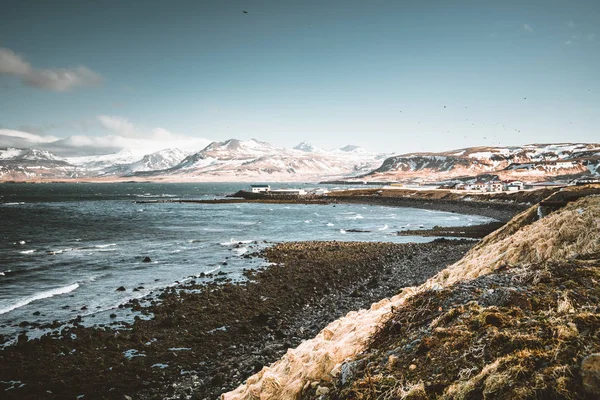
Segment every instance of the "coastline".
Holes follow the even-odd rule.
[[[81,326],[76,317],[62,332],[62,337],[45,336],[40,340],[24,341],[0,351],[0,381],[25,383],[20,389],[1,382],[6,398],[73,398],[83,394],[94,397],[109,398],[132,396],[137,399],[149,399],[167,396],[171,398],[215,398],[224,391],[232,389],[257,370],[279,358],[286,350],[313,336],[330,322],[352,310],[368,307],[373,302],[396,293],[403,287],[421,283],[449,264],[459,259],[475,244],[471,241],[441,240],[427,243],[297,242],[276,244],[259,254],[275,264],[265,269],[247,271],[248,282],[234,284],[224,275],[219,277],[218,282],[201,285],[194,283],[165,289],[147,309],[134,300],[126,306],[155,315],[151,320],[139,319],[117,331],[106,327],[89,328]],[[58,366],[48,370],[47,365]]]
[[[23,341],[0,352],[0,381],[26,383],[20,390],[3,383],[7,398],[70,398],[89,393],[109,399],[117,395],[145,399],[160,397],[177,398],[216,398],[221,393],[234,388],[242,381],[304,340],[311,338],[330,322],[354,310],[369,307],[373,302],[397,294],[403,287],[418,285],[463,256],[477,242],[439,239],[429,243],[303,242],[280,243],[254,254],[276,264],[259,271],[247,271],[248,282],[234,283],[224,274],[209,284],[189,284],[165,289],[149,307],[143,307],[137,300],[125,305],[135,311],[155,315],[151,320],[139,319],[116,330],[107,327],[85,328],[74,318],[61,334],[30,341]],[[376,197],[327,197],[325,204],[346,202],[379,203]],[[452,211],[477,210],[487,212],[499,204],[491,203],[462,206],[464,201]],[[264,202],[264,199],[223,199],[219,200],[164,200],[170,202]],[[50,372],[45,366],[64,362],[64,357],[69,357],[69,365]],[[514,213],[514,207],[500,207],[499,216]],[[421,202],[421,206],[435,209],[438,200]],[[384,205],[408,204],[402,201],[384,201]],[[290,202],[297,203],[299,199],[277,199],[273,202]]]

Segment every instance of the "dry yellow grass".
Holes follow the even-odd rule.
[[[570,203],[565,207],[539,221],[535,221],[536,209],[532,207],[515,218],[503,228],[487,237],[461,260],[440,273],[418,288],[408,288],[395,297],[373,304],[370,309],[353,312],[330,324],[314,338],[304,342],[295,349],[290,349],[280,360],[249,378],[247,382],[233,391],[222,395],[222,400],[261,399],[295,399],[301,392],[303,387],[309,382],[330,381],[338,374],[342,363],[363,351],[377,328],[389,318],[391,309],[401,307],[406,300],[418,292],[445,287],[462,280],[473,279],[492,272],[499,267],[525,267],[529,264],[568,258],[600,252],[600,197],[586,197]],[[465,381],[461,381],[447,391],[449,398],[467,398],[471,388],[484,383],[484,392],[490,398],[500,386],[507,384],[511,377],[519,373],[510,369],[511,359],[499,359]],[[556,334],[566,339],[578,334],[569,325],[556,327]],[[556,310],[557,314],[570,312],[572,307],[566,294]],[[498,373],[498,366],[506,364],[502,371]],[[521,353],[520,357],[532,356]]]

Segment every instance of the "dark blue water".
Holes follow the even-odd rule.
[[[89,321],[106,322],[109,313],[115,312],[116,307],[134,297],[143,297],[161,288],[196,277],[203,272],[223,271],[238,279],[243,268],[255,267],[264,262],[259,259],[247,259],[242,256],[267,242],[317,240],[388,241],[399,242],[432,240],[416,237],[400,237],[393,234],[399,230],[421,227],[470,225],[486,222],[487,218],[418,209],[355,205],[193,204],[166,203],[138,204],[133,201],[143,199],[203,199],[218,198],[244,188],[245,184],[156,184],[121,183],[111,184],[0,184],[0,334],[17,333],[19,323],[25,320],[32,322],[66,321],[76,315],[93,316]],[[366,230],[370,232],[351,233],[350,229]],[[150,263],[141,262],[146,255],[152,259]],[[123,292],[114,290],[123,285],[127,290]],[[145,287],[134,293],[133,287]]]

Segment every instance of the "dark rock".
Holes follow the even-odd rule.
[[[38,316],[41,314],[40,311],[36,311],[31,315]]]
[[[113,319],[117,317],[117,315],[113,313],[108,316]]]
[[[151,258],[147,256],[141,261],[147,263],[151,262]]]
[[[596,353],[590,355],[583,359],[581,366],[581,372],[583,387],[586,392],[592,395],[600,396],[600,353]]]
[[[126,291],[126,288],[123,286],[121,286],[117,288],[116,291]]]

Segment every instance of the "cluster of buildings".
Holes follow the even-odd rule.
[[[493,192],[512,191],[529,190],[545,188],[559,188],[568,186],[592,184],[596,184],[600,183],[600,177],[594,176],[585,176],[566,182],[543,182],[527,183],[517,180],[506,180],[508,181],[493,180],[485,182],[483,181],[477,181],[473,183],[458,183],[450,185],[445,185],[442,187],[450,189],[472,191]]]
[[[295,188],[277,189],[271,189],[270,185],[264,184],[255,184],[251,186],[251,193],[260,193],[274,195],[289,195],[293,196],[306,195],[307,191],[304,189]]]
[[[525,186],[524,182],[516,180],[512,181],[503,181],[493,180],[488,182],[478,181],[471,183],[456,183],[452,189],[460,190],[475,191],[492,192],[513,191],[517,191],[524,190]]]

